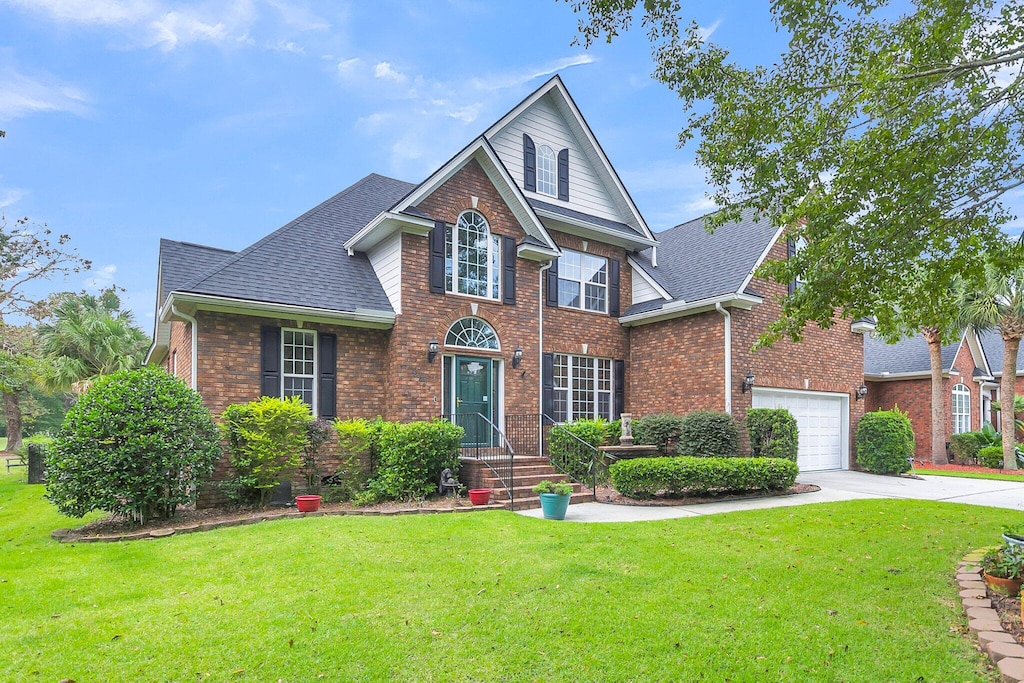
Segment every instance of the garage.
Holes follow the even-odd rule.
[[[813,471],[842,469],[848,466],[849,427],[848,422],[848,396],[844,394],[762,388],[753,388],[753,408],[786,408],[796,418],[799,434],[798,466],[801,471]]]

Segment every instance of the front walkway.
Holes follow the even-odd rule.
[[[875,475],[852,471],[830,471],[800,474],[798,483],[818,485],[821,491],[798,495],[742,500],[733,500],[707,504],[657,507],[613,505],[604,503],[587,503],[570,505],[566,517],[567,521],[590,522],[619,522],[660,520],[746,510],[871,498],[889,498],[943,501],[1024,510],[1024,483],[939,476],[922,476],[918,479]],[[520,514],[533,517],[542,517],[541,509],[521,510]]]

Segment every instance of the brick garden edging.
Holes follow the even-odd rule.
[[[965,612],[969,618],[969,630],[977,636],[980,649],[987,653],[1000,672],[1004,683],[1019,683],[1024,681],[1024,647],[1017,643],[1013,636],[1004,630],[998,615],[987,595],[986,585],[982,579],[979,563],[985,550],[980,549],[966,555],[958,565],[956,575]]]
[[[188,524],[178,527],[168,527],[144,531],[130,532],[121,534],[84,536],[76,534],[73,529],[57,529],[50,533],[52,539],[65,543],[115,542],[162,538],[174,535],[213,530],[220,528],[248,525],[272,520],[330,516],[387,516],[425,514],[440,514],[461,513],[505,509],[504,505],[498,504],[447,509],[429,508],[416,508],[385,510],[352,510],[348,509],[312,512],[308,513],[292,512],[271,512],[251,517]]]

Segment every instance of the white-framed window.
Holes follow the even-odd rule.
[[[965,384],[958,384],[953,387],[952,394],[952,403],[953,433],[962,433],[971,431],[971,397],[969,389]]]
[[[554,197],[557,196],[557,160],[552,148],[546,145],[542,145],[537,148],[536,157],[536,192]]]
[[[807,246],[807,239],[801,236],[795,239],[793,250],[794,255],[798,254],[802,250]],[[794,289],[801,287],[804,283],[803,277],[797,276],[794,280]]]
[[[461,213],[454,228],[449,225],[446,230],[446,247],[445,256],[446,288],[447,292],[499,299],[501,241],[500,236],[491,233],[486,219],[479,212],[468,210]]]
[[[282,328],[282,371],[281,376],[282,398],[298,396],[314,410],[316,393],[316,335],[314,331],[308,330]]]
[[[613,386],[612,377],[612,359],[562,354],[553,354],[553,419],[558,422],[569,422],[579,419],[600,417],[611,420]]]
[[[448,330],[445,340],[445,346],[479,349],[500,350],[498,338],[492,327],[480,318],[468,317],[457,320]]]
[[[608,259],[587,254],[563,249],[563,254],[558,260],[558,298],[559,306],[603,313],[607,312],[608,296]]]

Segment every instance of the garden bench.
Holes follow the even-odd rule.
[[[12,467],[27,467],[29,464],[20,457],[6,457],[5,461],[7,473],[9,474]]]

